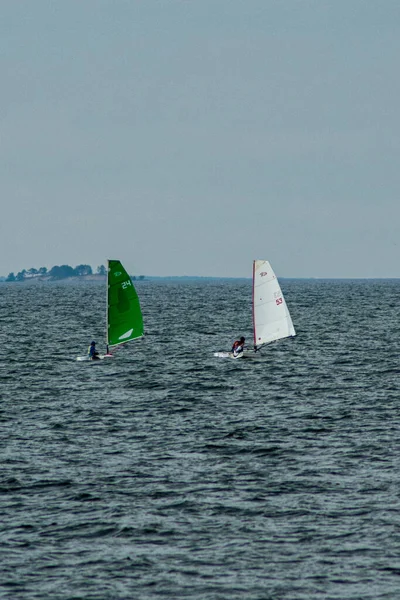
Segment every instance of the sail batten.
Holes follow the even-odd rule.
[[[139,299],[130,277],[119,260],[108,260],[107,285],[107,345],[112,347],[128,341],[142,337],[144,332],[143,321]]]
[[[255,347],[259,347],[277,340],[296,335],[292,320],[284,298],[278,281],[269,262],[262,260],[255,260],[253,263],[253,319],[254,341]]]

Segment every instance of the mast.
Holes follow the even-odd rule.
[[[255,352],[257,350],[256,337],[255,318],[254,303],[254,299],[255,289],[254,291],[255,285],[255,260],[253,260],[253,275],[252,296],[252,311],[253,331],[254,348]]]
[[[106,337],[106,354],[110,353],[109,352],[108,328],[108,317],[109,297],[109,259],[107,259],[107,263],[106,284]]]

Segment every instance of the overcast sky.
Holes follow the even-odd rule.
[[[131,273],[155,275],[251,276],[253,258],[268,258],[278,275],[288,277],[400,277],[400,160],[400,0],[2,0],[0,28],[1,109],[0,166],[1,172],[0,275],[30,267],[88,263],[95,267],[109,258],[119,258]]]

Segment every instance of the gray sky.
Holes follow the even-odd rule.
[[[269,259],[278,275],[290,277],[400,277],[399,243],[400,205],[400,93],[399,76],[400,38],[400,2],[396,0],[99,0],[2,0],[0,28],[1,110],[0,164],[1,174],[0,274],[32,267],[87,263],[95,267],[109,258],[119,258],[132,273],[155,275],[251,276],[253,258]]]

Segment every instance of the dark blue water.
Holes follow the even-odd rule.
[[[0,284],[0,476],[0,597],[14,599],[78,599],[177,598],[263,600],[272,599],[400,599],[400,530],[399,281],[354,282],[286,281],[282,285],[298,336],[269,346],[261,359],[233,361],[214,358],[212,352],[228,348],[236,335],[251,337],[251,281],[185,284],[141,282],[137,285],[145,318],[146,338],[123,348],[109,361],[78,363],[73,359],[84,352],[93,337],[100,347],[104,334],[105,288],[98,284]]]

